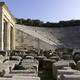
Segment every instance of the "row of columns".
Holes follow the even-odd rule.
[[[0,26],[0,49],[3,50],[14,50],[15,48],[15,32],[14,25],[12,25],[8,20],[6,21],[2,16],[2,20]]]

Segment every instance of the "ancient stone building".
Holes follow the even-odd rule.
[[[0,50],[14,50],[15,48],[15,19],[9,10],[7,6],[4,2],[0,2]]]

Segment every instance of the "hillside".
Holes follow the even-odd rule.
[[[73,27],[67,27],[63,28],[65,27],[57,28],[50,28],[46,27],[48,28],[42,27],[34,27],[30,26],[16,25],[17,31],[25,32],[23,33],[26,34],[22,37],[24,41],[21,43],[24,44],[31,46],[32,45],[33,46],[37,45],[35,46],[38,47],[38,38],[40,41],[40,48],[41,48],[44,49],[42,48],[48,49],[52,49],[56,47],[63,47],[76,48],[80,48],[80,27],[79,26]],[[18,37],[21,38],[19,36],[21,35],[19,34],[17,34],[17,39]],[[25,38],[24,39],[25,36],[27,37]],[[17,43],[19,42],[18,40]],[[25,35],[29,35],[27,36]]]

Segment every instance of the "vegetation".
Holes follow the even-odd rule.
[[[35,20],[27,19],[17,19],[16,17],[17,24],[20,24],[30,26],[40,26],[38,27],[42,26],[43,22],[39,20]]]
[[[16,18],[17,24],[25,25],[29,26],[33,26],[44,27],[63,27],[76,26],[80,26],[80,20],[73,20],[65,21],[61,21],[57,23],[51,22],[47,22],[45,23],[39,20],[25,19],[21,18],[21,19]]]

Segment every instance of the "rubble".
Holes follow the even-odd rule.
[[[70,64],[73,63],[75,64],[76,63],[72,60],[61,60],[55,63],[53,63],[53,68],[52,66],[53,71],[53,75],[54,79],[60,78],[58,77],[63,74],[68,74],[68,75],[76,73],[74,72],[78,72],[78,71],[71,69]]]
[[[80,75],[71,74],[71,75],[64,74],[59,77],[61,78],[57,80],[80,80]]]

